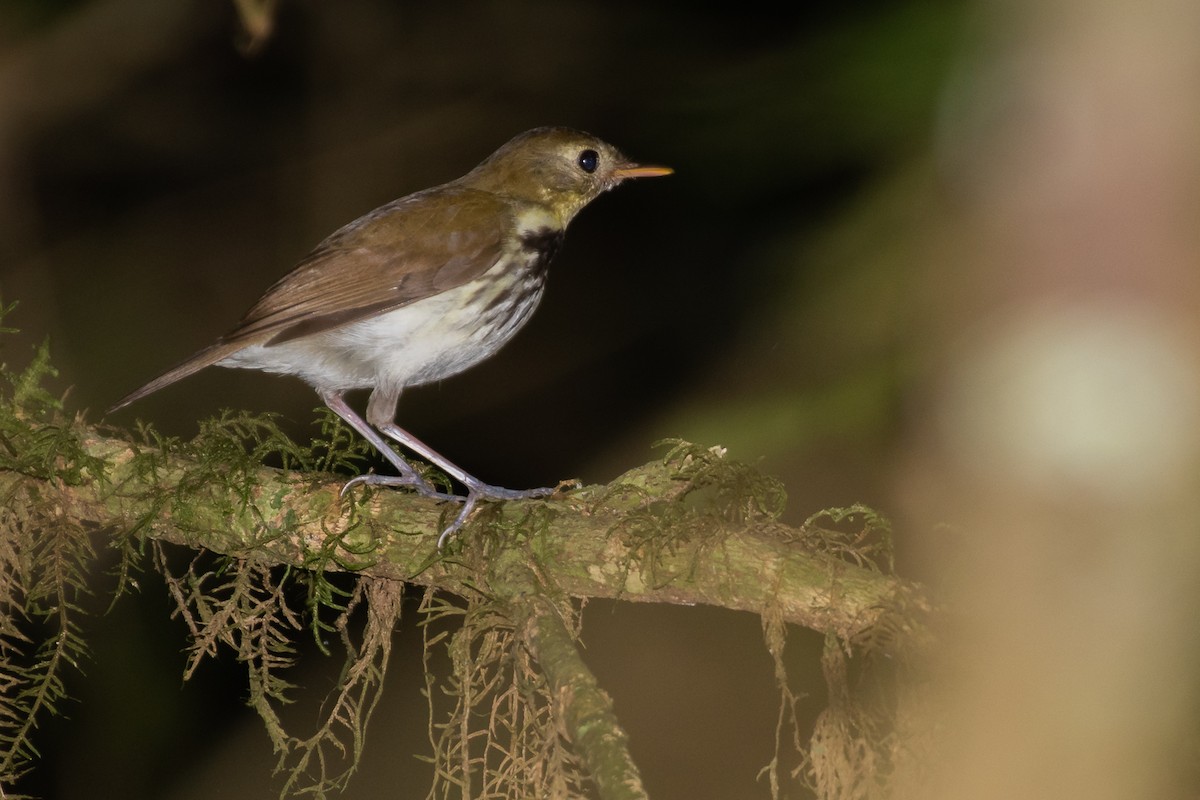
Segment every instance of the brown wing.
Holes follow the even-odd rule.
[[[512,227],[510,206],[496,195],[450,186],[415,194],[377,209],[331,235],[291,272],[271,287],[222,342],[277,343],[325,331],[393,310],[470,281],[486,272],[501,257],[505,235]]]
[[[399,308],[467,282],[483,274],[498,261],[513,223],[511,206],[495,195],[450,184],[396,200],[350,223],[327,238],[291,272],[272,285],[232,331],[213,344],[119,401],[109,411],[114,411],[253,344],[278,343],[329,330]]]

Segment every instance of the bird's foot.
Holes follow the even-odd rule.
[[[578,482],[571,482],[554,487],[546,487],[524,490],[515,490],[474,481],[465,484],[468,492],[465,496],[439,491],[418,475],[391,475],[368,473],[351,478],[342,488],[340,494],[344,496],[352,487],[361,485],[397,487],[407,487],[424,497],[442,501],[460,502],[462,506],[452,522],[440,534],[437,541],[438,551],[442,550],[448,539],[461,529],[477,508],[479,501],[502,501],[544,498],[570,486],[577,486]]]
[[[464,498],[455,494],[439,491],[418,475],[388,475],[373,473],[366,473],[350,479],[341,489],[340,495],[344,496],[353,486],[363,485],[397,487],[401,486],[410,488],[421,496],[444,501],[455,501],[462,502]]]
[[[469,492],[464,499],[463,506],[450,525],[440,533],[437,543],[438,551],[442,550],[445,544],[466,522],[472,514],[480,500],[515,500],[543,498],[554,494],[563,488],[563,483],[556,487],[547,487],[525,490],[514,490],[473,481],[465,484]],[[576,481],[570,485],[578,485]]]
[[[533,499],[550,496],[558,491],[558,487],[547,487],[524,490],[515,490],[481,483],[473,485],[467,484],[468,496],[473,495],[485,500],[510,500]]]

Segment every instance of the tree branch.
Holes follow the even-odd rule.
[[[281,565],[317,572],[353,572],[376,584],[397,581],[423,585],[464,597],[471,633],[454,635],[465,647],[449,692],[468,686],[492,693],[497,670],[521,671],[521,652],[536,658],[548,691],[544,698],[604,797],[639,797],[645,794],[607,699],[587,669],[558,613],[572,597],[715,605],[754,612],[771,621],[766,642],[777,658],[782,651],[784,621],[825,632],[834,643],[861,643],[864,650],[891,652],[922,644],[926,605],[920,587],[899,580],[874,563],[888,558],[889,546],[873,512],[859,508],[824,513],[832,523],[854,518],[864,526],[859,533],[778,524],[784,494],[778,483],[712,449],[678,442],[665,457],[629,471],[608,484],[570,489],[543,500],[486,504],[440,554],[436,537],[459,507],[395,490],[358,487],[342,496],[343,480],[320,470],[323,465],[353,466],[356,444],[332,421],[315,453],[288,440],[268,418],[231,414],[201,423],[201,433],[191,442],[166,440],[144,431],[140,441],[103,435],[79,419],[68,420],[37,382],[50,368],[43,350],[28,371],[14,379],[14,404],[0,408],[0,490],[6,522],[0,534],[0,564],[16,569],[46,536],[46,525],[86,548],[91,533],[102,530],[126,547],[132,538],[174,543],[233,556],[235,568],[259,569],[270,583],[270,566]],[[326,763],[306,778],[307,751],[291,752],[293,739],[284,739],[282,761],[293,758],[293,779],[319,786],[341,785],[357,763],[362,738],[356,732],[347,771],[329,775]],[[262,668],[278,655],[260,647],[261,625],[254,619],[232,621],[220,636],[247,643]],[[446,787],[478,766],[470,732],[434,755],[439,759],[463,756],[461,774],[448,767]],[[334,724],[361,731],[358,711],[331,719],[312,740],[319,749]],[[254,599],[256,589],[219,586],[223,603]],[[271,452],[302,469],[281,471],[260,465]],[[561,762],[553,780],[586,780]],[[530,777],[519,771],[491,776],[521,786]],[[31,673],[26,682],[50,685],[59,675]],[[465,698],[459,705],[464,726],[478,698]],[[502,647],[506,630],[524,644],[516,649]],[[496,731],[513,730],[492,709]],[[38,568],[57,570],[61,557]],[[272,730],[273,712],[268,706],[264,718]],[[259,686],[263,704],[274,697]],[[787,675],[778,677],[785,700]]]
[[[594,781],[601,800],[645,800],[648,796],[642,784],[640,773],[629,752],[625,733],[613,711],[612,703],[582,659],[574,640],[552,603],[544,596],[532,594],[521,604],[523,637],[545,674],[556,700],[558,712],[585,768]]]
[[[786,621],[851,640],[872,631],[920,626],[907,612],[925,607],[918,587],[877,570],[855,565],[833,553],[812,550],[812,533],[758,515],[739,520],[721,519],[710,510],[691,508],[705,489],[687,478],[687,457],[654,461],[625,473],[608,485],[584,487],[543,500],[490,504],[460,533],[442,557],[433,545],[449,511],[446,505],[400,491],[355,489],[340,497],[343,481],[327,474],[308,474],[258,467],[244,475],[225,474],[178,453],[85,431],[81,447],[98,462],[77,483],[41,479],[40,496],[57,495],[62,509],[80,523],[99,528],[136,531],[139,535],[221,553],[311,569],[348,570],[461,592],[480,579],[472,564],[495,555],[502,536],[508,536],[548,582],[570,596],[718,606],[760,613],[770,608]],[[39,479],[12,472],[0,472],[0,496],[11,496],[12,483]]]

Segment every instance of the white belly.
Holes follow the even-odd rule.
[[[513,270],[512,263],[498,265],[474,281],[386,313],[325,332],[274,345],[251,345],[218,363],[222,366],[254,369],[296,375],[320,390],[342,390],[387,385],[401,388],[436,381],[458,373],[493,355],[525,324],[541,299],[545,272],[534,264],[522,265],[519,290],[520,300],[515,310],[493,303],[503,292],[495,279],[505,270]]]

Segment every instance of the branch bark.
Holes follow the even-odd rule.
[[[761,518],[741,522],[719,521],[683,511],[693,486],[680,478],[680,465],[656,460],[623,474],[609,484],[584,487],[543,500],[491,504],[459,533],[449,553],[438,556],[434,543],[449,510],[445,505],[400,491],[356,489],[341,497],[342,479],[259,467],[237,491],[214,479],[193,459],[88,431],[81,438],[83,449],[101,465],[85,472],[80,482],[41,481],[40,496],[55,496],[64,513],[93,528],[128,530],[159,540],[295,567],[353,571],[461,592],[480,580],[475,565],[495,556],[505,531],[542,578],[568,596],[682,604],[706,604],[760,613],[769,610],[790,622],[850,640],[883,629],[912,631],[922,623],[909,612],[925,607],[919,586],[805,546],[805,531]],[[10,496],[11,483],[39,479],[11,472],[0,472],[0,496]]]
[[[905,651],[922,645],[926,604],[920,587],[868,566],[871,547],[778,523],[773,516],[783,505],[779,484],[723,456],[723,451],[680,444],[666,457],[628,471],[610,483],[565,491],[543,500],[488,504],[439,554],[436,537],[459,507],[394,490],[359,487],[342,496],[343,480],[323,472],[267,469],[259,461],[271,451],[308,465],[316,457],[288,441],[268,420],[234,415],[205,423],[194,442],[138,441],[106,435],[57,413],[28,414],[17,402],[14,415],[0,416],[0,492],[15,536],[24,537],[14,559],[44,537],[47,524],[75,538],[98,530],[124,544],[133,536],[205,549],[253,563],[356,573],[370,578],[424,585],[486,603],[497,602],[547,679],[558,719],[602,797],[643,798],[644,790],[609,702],[585,664],[557,610],[573,598],[609,598],[645,602],[712,605],[757,613],[780,629],[766,638],[776,657],[783,647],[782,621],[802,625],[877,652]],[[49,403],[34,385],[42,365],[17,382],[17,397],[30,404]]]
[[[605,800],[647,800],[640,773],[629,752],[626,735],[613,711],[612,702],[584,662],[571,634],[551,602],[546,597],[534,594],[521,605],[523,638],[540,665],[556,697],[558,712],[586,770],[595,782],[599,796]]]

